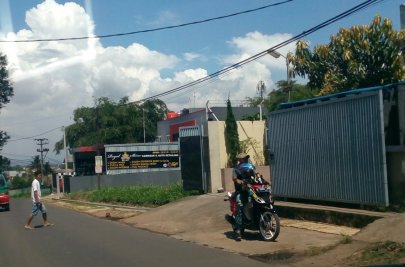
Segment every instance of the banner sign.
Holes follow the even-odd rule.
[[[95,156],[95,172],[96,174],[100,174],[102,173],[103,161],[102,156]]]
[[[153,151],[137,151],[115,152],[106,152],[107,170],[136,169],[166,168],[179,168],[179,150],[155,150]]]

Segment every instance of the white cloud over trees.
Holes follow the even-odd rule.
[[[12,135],[19,133],[26,136],[59,126],[70,124],[70,118],[74,109],[83,106],[93,106],[96,97],[107,97],[116,101],[127,95],[131,102],[161,93],[209,75],[208,71],[202,68],[186,69],[188,62],[208,57],[196,51],[183,51],[180,55],[169,54],[151,49],[140,43],[133,43],[127,47],[120,46],[106,47],[96,38],[79,40],[35,42],[23,43],[0,43],[0,51],[8,56],[10,77],[13,82],[15,95],[2,111],[0,122],[3,128]],[[22,29],[17,32],[4,31],[0,32],[0,40],[62,38],[92,36],[97,26],[83,7],[75,3],[58,4],[53,0],[47,0],[26,12],[27,29]],[[198,100],[196,106],[203,107],[207,100],[228,98],[241,100],[247,97],[254,97],[257,82],[263,80],[268,84],[272,84],[270,67],[285,69],[283,60],[276,60],[269,56],[237,69],[222,77],[175,95],[162,98],[168,105],[169,109],[177,111],[189,106],[191,96]],[[235,54],[223,55],[216,65],[225,67],[266,49],[292,36],[285,34],[266,35],[259,32],[254,32],[231,39],[228,44]],[[23,124],[27,119],[37,123],[38,127]],[[60,139],[60,131],[54,139]],[[6,122],[21,122],[21,124],[5,123]]]

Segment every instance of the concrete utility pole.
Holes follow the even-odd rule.
[[[401,30],[405,29],[405,5],[403,4],[401,4],[400,7],[400,18]]]
[[[44,152],[48,152],[49,150],[48,148],[44,148],[44,145],[48,144],[48,139],[44,138],[39,138],[41,139],[35,139],[36,142],[37,140],[37,145],[41,146],[39,147],[41,148],[36,150],[41,153],[41,162],[40,160],[41,168],[41,174],[43,177],[43,165],[44,155],[43,157]]]

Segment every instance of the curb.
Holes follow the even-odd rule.
[[[141,212],[146,212],[154,208],[143,207],[133,206],[129,206],[114,204],[105,203],[95,202],[81,201],[77,200],[73,200],[62,198],[49,198],[53,201],[59,201],[77,204],[80,204],[94,206],[99,206],[112,208],[121,209],[131,210]]]

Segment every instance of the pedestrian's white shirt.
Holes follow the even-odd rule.
[[[32,183],[31,192],[32,201],[35,203],[36,202],[34,194],[34,191],[37,191],[39,200],[41,196],[41,190],[39,181],[36,179],[34,179]]]

